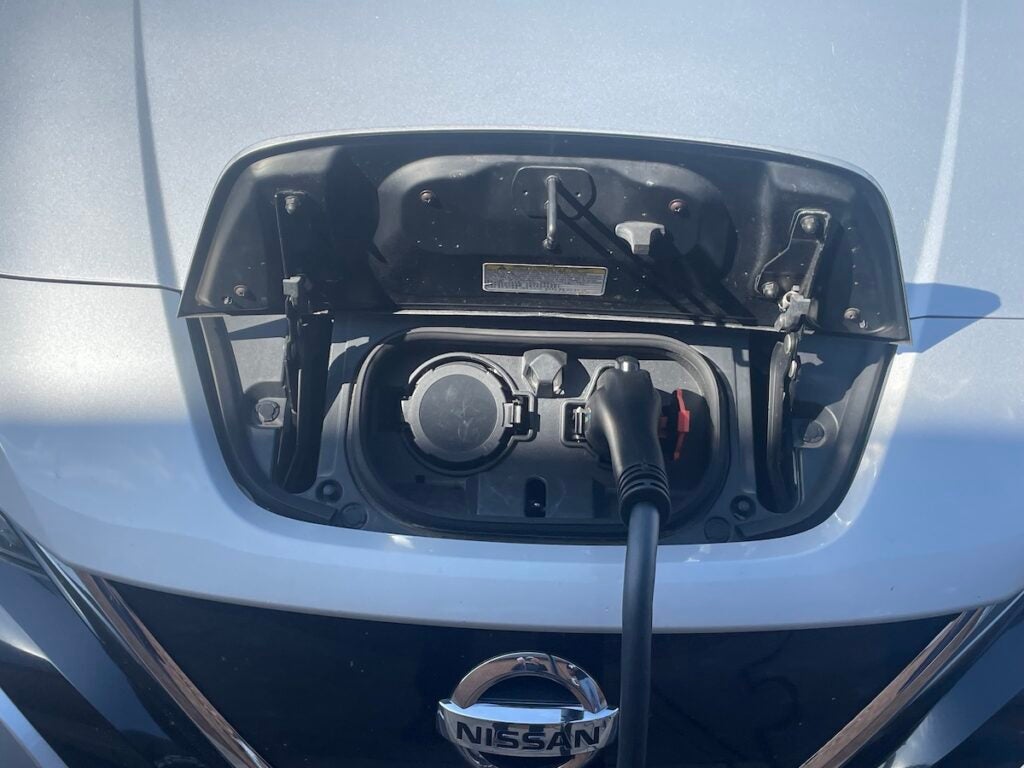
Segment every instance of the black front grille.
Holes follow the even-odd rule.
[[[618,635],[529,632],[419,626],[334,618],[219,603],[118,585],[125,600],[214,706],[274,768],[440,766],[465,767],[460,756],[435,732],[435,702],[448,696],[461,677],[480,661],[509,651],[529,650],[561,655],[593,674],[613,705],[618,701]],[[796,767],[858,713],[944,626],[946,618],[899,623],[793,631],[657,635],[654,642],[654,685],[649,755],[650,767]],[[590,765],[614,765],[614,747]]]

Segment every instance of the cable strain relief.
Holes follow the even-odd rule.
[[[671,507],[668,480],[664,467],[643,463],[638,463],[625,468],[621,473],[617,487],[620,513],[624,522],[628,525],[628,516],[636,504],[644,502],[652,504],[658,511],[662,524],[667,522]]]

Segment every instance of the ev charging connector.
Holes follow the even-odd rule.
[[[651,683],[651,649],[657,546],[661,524],[670,514],[670,498],[663,454],[658,434],[662,403],[647,371],[642,370],[634,357],[620,357],[615,366],[602,372],[585,406],[585,438],[593,448],[610,459],[618,496],[620,514],[628,527],[623,589],[622,615],[621,685],[618,732],[618,767],[623,768],[641,768],[645,767]]]

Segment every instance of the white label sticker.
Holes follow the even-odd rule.
[[[608,270],[604,267],[497,263],[484,263],[483,268],[482,290],[490,292],[588,296],[604,296]]]

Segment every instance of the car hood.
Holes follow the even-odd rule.
[[[912,316],[1024,316],[1024,261],[1018,259],[1024,201],[1019,137],[1024,126],[1024,57],[1006,57],[1024,20],[1024,7],[925,2],[873,7],[780,5],[740,7],[716,3],[633,3],[580,12],[573,4],[535,3],[528,7],[434,1],[430,3],[301,4],[199,3],[56,6],[42,2],[4,7],[0,29],[0,98],[7,107],[0,160],[0,274],[22,277],[181,288],[216,179],[231,157],[253,144],[300,133],[429,127],[529,127],[648,134],[750,144],[836,159],[871,173],[887,195],[895,220]]]

